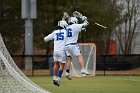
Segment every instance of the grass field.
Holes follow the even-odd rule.
[[[78,78],[74,78],[71,80],[67,80],[66,78],[62,78],[60,87],[54,86],[52,83],[52,77],[48,77],[50,76],[46,77],[30,77],[31,80],[40,86],[44,88],[53,93],[140,93],[140,76],[100,76],[90,77]]]

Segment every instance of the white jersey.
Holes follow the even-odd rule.
[[[67,36],[66,45],[72,44],[76,44],[78,39],[79,32],[81,32],[84,26],[84,24],[73,24],[68,26],[67,27]]]
[[[81,32],[84,26],[84,24],[71,24],[73,25],[69,25],[67,28],[67,38],[65,47],[66,55],[69,56],[77,56],[81,54],[80,52],[79,45],[78,47],[77,43],[79,32]]]
[[[46,42],[50,40],[54,40],[54,51],[60,51],[64,50],[66,38],[66,30],[64,29],[60,29],[62,30],[56,30],[44,38],[44,42],[45,40]]]

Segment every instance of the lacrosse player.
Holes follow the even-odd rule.
[[[66,29],[65,29],[67,25],[68,25],[66,21],[63,20],[58,22],[58,26],[56,28],[52,33],[45,37],[44,36],[44,41],[46,42],[50,40],[53,40],[54,42],[54,50],[53,55],[54,61],[53,76],[53,81],[54,85],[60,86],[60,79],[62,75],[64,68],[66,61],[67,63],[66,54],[64,50],[66,37]]]
[[[83,20],[85,21],[81,24],[78,24],[78,19],[75,17],[70,17],[68,21],[69,25],[67,27],[67,37],[65,47],[65,49],[67,56],[66,72],[65,74],[68,79],[71,80],[70,71],[69,72],[71,63],[72,60],[72,57],[75,56],[78,58],[78,61],[81,67],[81,73],[83,74],[90,75],[90,73],[85,69],[83,59],[82,53],[80,51],[79,47],[77,43],[79,33],[84,30],[85,30],[87,25],[88,25],[88,23],[85,19],[87,18],[84,16],[83,15],[82,20]]]

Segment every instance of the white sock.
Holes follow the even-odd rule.
[[[53,76],[53,80],[57,80],[57,76]]]
[[[59,77],[57,79],[59,82],[61,78]]]

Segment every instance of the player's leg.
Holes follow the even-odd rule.
[[[62,74],[64,69],[65,63],[63,63],[59,62],[59,65],[60,67],[58,71],[58,80],[60,81]]]
[[[77,56],[78,60],[78,61],[82,70],[83,69],[85,68],[84,65],[83,57],[81,53]]]
[[[72,60],[72,59],[71,55],[72,57],[71,46],[66,46],[65,49],[67,57],[66,70],[65,77],[66,75],[67,79],[71,80],[70,71],[71,64]]]
[[[70,70],[72,59],[72,57],[70,56],[67,57],[66,70],[66,74],[65,72],[66,77],[70,80],[72,79],[70,75]]]
[[[78,45],[75,45],[73,53],[74,53],[74,57],[75,55],[78,59],[78,61],[80,65],[81,69],[81,73],[83,74],[90,75],[90,74],[86,69],[84,65],[84,62],[82,54]]]
[[[59,63],[59,67],[57,75],[58,76],[57,81],[57,86],[60,86],[60,81],[64,68],[66,62],[67,62],[66,58],[66,54],[65,51],[59,51],[58,54],[59,55],[58,58]]]
[[[67,72],[69,73],[70,65],[71,67],[72,58],[73,57],[69,56],[67,58],[66,71]]]
[[[78,61],[81,67],[81,73],[83,74],[90,75],[90,74],[86,69],[84,66],[84,63],[82,54],[80,53],[81,54],[76,57],[78,57]]]
[[[59,67],[59,63],[57,62],[54,63],[53,74],[53,79],[56,79],[57,78],[57,74]]]
[[[85,68],[84,65],[83,57],[81,53],[80,49],[78,45],[75,45],[73,48],[74,52],[73,50],[73,55],[77,57],[78,59],[79,65],[80,63],[81,70]]]
[[[57,77],[58,76],[56,80],[54,80],[54,84],[58,86],[60,86],[60,80],[64,69],[65,63],[63,63],[59,62],[59,69],[57,73]]]
[[[57,84],[57,78],[59,77],[57,77],[59,66],[59,62],[54,62],[53,75],[53,82],[56,86]]]

